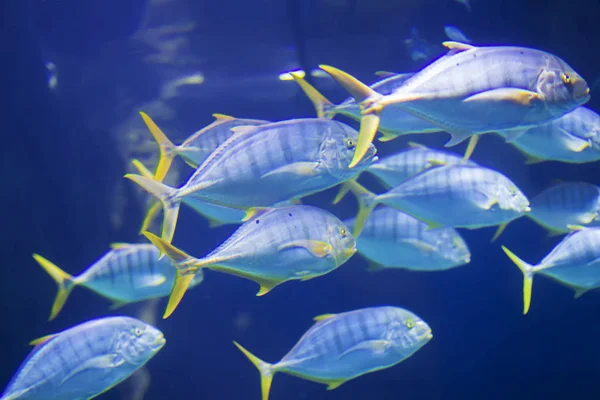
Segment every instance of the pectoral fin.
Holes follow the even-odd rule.
[[[588,212],[590,213],[586,213],[581,216],[580,221],[582,223],[585,225],[589,224],[595,220],[598,216],[598,213],[596,212]]]
[[[561,140],[566,147],[571,151],[576,152],[581,152],[592,145],[588,141],[573,135],[563,129],[559,128],[561,135]]]
[[[159,274],[153,274],[155,275],[150,275],[143,277],[140,281],[140,286],[147,287],[157,287],[161,285],[166,282],[167,278],[163,275]]]
[[[528,107],[533,107],[533,101],[539,99],[539,95],[534,92],[522,89],[514,88],[499,88],[482,92],[471,96],[462,101],[465,103],[474,102],[510,102]]]
[[[490,210],[494,205],[498,203],[498,200],[481,191],[475,191],[473,195],[473,200],[474,204],[475,204],[482,209],[486,210]]]
[[[71,378],[77,374],[91,369],[108,369],[117,367],[125,363],[125,359],[118,354],[114,353],[112,354],[102,355],[90,359],[86,361],[72,371],[61,381],[60,385],[64,384],[67,380]]]
[[[391,343],[385,340],[367,340],[369,341],[364,341],[350,348],[341,354],[337,359],[341,359],[346,356],[354,352],[359,351],[365,351],[369,352],[373,354],[381,355],[390,347]]]
[[[267,173],[261,176],[261,179],[269,177],[277,177],[283,179],[288,175],[297,175],[305,177],[313,176],[317,174],[319,163],[317,162],[298,162],[291,164],[285,165]]]
[[[296,240],[279,246],[278,251],[281,251],[286,249],[295,248],[301,247],[306,249],[310,252],[316,257],[323,258],[327,256],[332,254],[332,248],[330,244],[325,242],[320,241],[308,240]]]

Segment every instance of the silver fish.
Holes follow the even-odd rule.
[[[172,240],[181,202],[192,205],[196,202],[207,202],[234,208],[269,207],[277,203],[299,198],[330,188],[356,176],[375,160],[376,149],[372,144],[367,156],[358,168],[350,169],[348,164],[355,152],[357,133],[354,129],[338,121],[314,118],[285,121],[253,127],[236,127],[236,133],[219,146],[199,167],[181,188],[173,188],[143,176],[130,174],[125,175],[161,201],[164,212],[162,236],[168,243]]]
[[[32,342],[36,346],[29,355],[11,381],[0,400],[84,400],[91,399],[109,390],[127,378],[137,370],[145,365],[166,343],[164,336],[159,330],[135,318],[117,316],[92,320],[53,335],[49,335]]]
[[[507,140],[516,139],[531,127],[556,119],[588,101],[590,90],[585,80],[564,61],[555,55],[539,50],[521,47],[497,46],[478,47],[458,42],[443,42],[450,49],[448,53],[417,73],[390,95],[381,95],[343,71],[329,66],[320,66],[342,85],[356,100],[362,108],[361,128],[356,152],[350,167],[355,166],[362,159],[374,137],[383,111],[392,107],[396,107],[429,121],[450,133],[452,137],[446,146],[455,145],[474,135],[500,131],[512,131]],[[478,136],[474,136],[467,151],[467,158],[475,146]]]

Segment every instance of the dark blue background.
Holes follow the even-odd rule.
[[[413,310],[431,325],[435,338],[412,358],[396,367],[358,378],[329,393],[324,386],[281,374],[275,378],[271,398],[276,399],[552,399],[579,398],[597,395],[600,378],[600,294],[592,292],[575,301],[571,291],[542,277],[535,280],[531,313],[522,316],[522,275],[500,250],[502,243],[531,264],[540,260],[559,239],[546,237],[544,230],[525,218],[512,223],[497,243],[489,244],[494,228],[462,232],[473,253],[471,265],[440,273],[414,273],[403,271],[365,272],[365,262],[358,256],[329,275],[306,282],[290,282],[259,299],[255,283],[208,271],[205,283],[188,293],[172,318],[158,323],[169,344],[148,365],[153,379],[147,399],[183,398],[260,399],[258,372],[231,343],[235,339],[264,360],[275,362],[291,348],[316,315],[390,303]],[[127,39],[139,25],[144,1],[17,0],[2,2],[2,147],[2,233],[0,381],[4,387],[30,349],[27,344],[31,339],[75,325],[87,319],[112,314],[105,300],[82,288],[76,288],[60,316],[52,323],[46,322],[56,287],[30,256],[37,251],[74,274],[88,266],[115,241],[141,241],[136,233],[143,214],[132,204],[127,208],[125,227],[115,232],[107,221],[113,184],[125,173],[112,133],[101,124],[94,128],[84,121],[93,110],[104,109],[103,119],[117,121],[121,114],[110,108],[118,87],[138,98],[152,97],[158,89],[144,66],[123,58],[127,48],[97,59],[103,48]],[[431,43],[444,41],[443,24],[459,25],[477,44],[512,44],[546,49],[568,61],[590,84],[599,73],[600,5],[597,0],[514,1],[474,0],[471,14],[453,0],[369,1],[364,0],[188,1],[186,16],[199,23],[189,51],[204,58],[201,69],[206,75],[206,94],[181,103],[179,123],[190,132],[212,122],[212,112],[273,120],[314,116],[313,107],[293,82],[283,88],[275,76],[289,65],[310,69],[321,63],[334,65],[369,83],[375,70],[411,71],[419,67],[409,59],[402,42],[414,24]],[[597,163],[578,166],[554,163],[525,166],[521,154],[492,134],[484,136],[472,159],[507,174],[530,198],[558,179],[600,183]],[[174,243],[199,257],[224,240],[234,229],[227,226],[210,231],[203,219],[184,207]],[[48,90],[44,60],[48,52],[71,62],[98,63],[98,83],[85,86],[77,77],[77,67],[61,77],[64,90],[59,98]],[[349,197],[336,209],[330,205],[335,189],[306,199],[345,218],[355,213],[355,201]],[[439,134],[398,140],[378,146],[382,156],[404,148],[408,139],[440,148],[449,136]],[[331,83],[321,89],[336,102],[347,94]],[[122,390],[113,390],[100,398],[121,399]],[[589,106],[598,112],[600,104],[593,92]],[[122,314],[136,311],[134,306],[117,311]],[[464,151],[464,144],[450,150]]]

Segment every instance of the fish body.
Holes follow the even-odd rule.
[[[451,40],[456,42],[467,43],[471,43],[471,41],[460,29],[455,26],[449,25],[444,26],[444,31],[447,37]]]
[[[398,307],[384,306],[362,309],[336,314],[332,314],[316,317],[317,322],[305,333],[297,343],[279,362],[272,364],[262,361],[235,342],[236,346],[244,353],[259,370],[261,375],[262,399],[267,400],[274,373],[281,372],[328,385],[328,389],[333,389],[350,380],[365,374],[394,366],[410,357],[432,339],[431,329],[427,323],[410,311]]]
[[[560,117],[588,101],[590,97],[588,84],[565,61],[554,55],[540,50],[522,47],[496,46],[477,47],[459,42],[444,42],[451,51],[414,75],[390,95],[382,96],[346,73],[332,67],[320,66],[346,88],[362,107],[361,129],[356,154],[351,167],[361,160],[361,156],[373,139],[378,126],[381,113],[385,108],[396,107],[414,114],[438,126],[453,136],[446,146],[453,146],[475,135],[500,131],[511,131],[508,140],[515,139],[531,127]]]
[[[67,299],[72,289],[76,286],[81,286],[93,291],[98,294],[113,301],[117,306],[149,299],[163,297],[169,295],[175,281],[176,269],[173,263],[167,258],[159,259],[159,251],[151,244],[114,244],[112,249],[107,252],[79,275],[74,277],[68,274],[51,262],[39,255],[34,254],[34,258],[49,274],[56,281],[58,288],[58,293],[52,309],[51,320],[57,316]],[[191,283],[192,288],[203,281],[203,274],[199,273]]]
[[[566,233],[571,231],[568,225],[583,225],[596,226],[600,225],[600,187],[586,182],[566,182],[550,187],[531,199],[531,212],[526,215],[553,233]]]
[[[529,157],[529,163],[536,163],[546,161],[557,161],[569,163],[581,163],[592,162],[600,160],[600,115],[586,107],[581,106],[561,117],[550,122],[531,128],[524,134],[510,143]]]
[[[402,268],[417,271],[436,271],[448,269],[469,263],[471,255],[468,246],[458,232],[451,228],[427,229],[427,224],[391,207],[382,206],[375,209],[369,216],[362,231],[356,240],[358,252],[372,262],[376,267],[391,268]],[[355,220],[351,219],[344,222],[348,226],[354,226]]]
[[[524,276],[524,315],[528,312],[531,301],[531,291],[534,274],[544,275],[574,290],[576,298],[590,290],[600,287],[600,227],[577,227],[575,232],[571,233],[555,246],[553,250],[537,265],[531,265],[522,260],[509,250],[503,247],[504,251],[519,268]]]
[[[190,278],[200,268],[208,268],[252,280],[260,284],[261,288],[257,295],[264,295],[276,286],[290,280],[307,280],[330,272],[345,263],[356,251],[355,239],[343,222],[332,214],[317,207],[300,205],[294,206],[254,210],[252,216],[245,222],[222,244],[203,258],[197,259],[182,252],[156,236],[146,233],[147,237],[163,252],[173,259],[181,276]],[[185,291],[185,280],[178,277],[173,293],[178,293],[181,284],[181,297]],[[167,314],[172,312],[181,298],[172,294]]]
[[[180,156],[191,166],[195,168],[200,164],[222,143],[235,133],[230,129],[240,126],[257,126],[270,123],[270,121],[262,120],[235,118],[230,116],[219,114],[213,114],[215,121],[202,129],[189,136],[184,142],[179,145],[174,145],[148,115],[142,112],[140,113],[150,132],[159,146],[160,152],[160,158],[154,178],[159,181],[163,180],[167,173],[173,160],[176,156]]]
[[[137,319],[119,316],[92,320],[61,332],[41,339],[20,367],[0,399],[5,400],[84,400],[91,399],[110,389],[127,378],[151,359],[165,344],[164,336],[159,330]]]
[[[327,189],[354,177],[365,169],[375,160],[376,148],[372,146],[369,154],[358,168],[349,169],[348,165],[355,151],[357,132],[347,125],[340,122],[326,119],[312,118],[285,121],[242,129],[220,145],[198,168],[185,184],[179,189],[172,188],[140,175],[126,175],[160,200],[165,212],[162,237],[170,243],[173,237],[180,204],[201,201],[235,208],[268,207],[280,202],[296,199]]]
[[[444,165],[466,164],[476,166],[475,162],[468,160],[463,160],[463,157],[450,152],[434,149],[415,143],[410,143],[410,149],[382,158],[368,167],[366,171],[374,175],[388,188],[394,187],[425,170],[435,166]]]

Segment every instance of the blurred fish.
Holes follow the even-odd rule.
[[[235,341],[234,343],[258,369],[261,377],[262,400],[268,400],[272,380],[275,373],[282,372],[308,380],[328,385],[328,390],[335,389],[347,381],[372,372],[394,366],[410,357],[433,338],[431,329],[427,323],[410,311],[398,307],[384,306],[360,309],[337,314],[325,314],[315,318],[316,323],[302,336],[298,342],[279,362],[272,364],[263,361],[252,354]]]
[[[176,269],[173,263],[167,259],[159,259],[159,251],[151,244],[136,244],[116,243],[111,245],[112,249],[106,253],[79,275],[74,277],[68,274],[54,264],[38,254],[32,256],[56,282],[58,287],[58,292],[52,307],[50,320],[54,319],[62,309],[72,289],[76,286],[82,286],[114,302],[113,308],[127,304],[153,298],[163,297],[169,295],[175,281]],[[203,281],[203,275],[200,271],[189,285],[194,287]]]
[[[527,314],[530,307],[533,277],[536,273],[553,279],[575,291],[575,299],[590,290],[600,287],[600,228],[593,228],[572,226],[576,231],[565,237],[539,264],[535,266],[528,264],[519,258],[504,246],[501,247],[507,255],[519,268],[524,276],[523,294],[524,298],[524,309],[523,314]]]
[[[409,54],[413,62],[424,62],[428,61],[434,57],[439,53],[439,47],[435,45],[432,45],[425,40],[426,39],[421,38],[418,31],[415,27],[411,27],[410,33],[410,37],[404,40],[404,43]]]
[[[528,199],[509,178],[496,171],[478,166],[453,165],[430,168],[384,193],[376,196],[354,181],[345,182],[336,200],[336,203],[348,189],[356,195],[359,205],[359,210],[354,228],[354,235],[358,236],[362,230],[369,214],[377,204],[384,204],[398,209],[426,223],[429,229],[444,227],[475,229],[498,225],[503,228],[507,223],[530,211]]]
[[[370,269],[391,268],[401,268],[416,271],[437,271],[449,269],[469,263],[471,256],[468,246],[458,232],[451,228],[427,229],[427,224],[416,219],[392,207],[383,206],[377,208],[368,216],[364,228],[356,240],[358,252],[371,262]],[[350,219],[343,222],[348,226],[355,226],[355,219]]]
[[[36,346],[23,363],[0,399],[5,400],[83,400],[93,398],[111,389],[147,363],[166,343],[164,336],[158,329],[134,318],[117,316],[92,320],[55,334],[46,336],[30,343]]]
[[[507,136],[507,142],[516,139],[531,127],[559,118],[590,99],[589,88],[585,80],[574,71],[572,67],[556,56],[540,50],[520,47],[494,46],[477,47],[457,42],[444,42],[449,52],[410,78],[391,95],[381,95],[343,71],[329,66],[321,66],[356,99],[362,109],[361,128],[356,152],[350,167],[355,166],[366,152],[376,133],[382,111],[391,106],[410,112],[437,125],[451,134],[451,139],[445,146],[453,146],[473,136],[466,153],[467,159],[475,147],[479,135],[490,132],[511,131]]]
[[[551,232],[551,234],[561,234],[570,232],[569,226],[577,225],[581,226],[588,225],[596,226],[600,225],[599,215],[600,211],[600,187],[586,182],[564,182],[553,186],[543,191],[539,194],[531,199],[531,212],[527,216]]]
[[[471,41],[458,27],[450,25],[446,25],[444,28],[444,31],[447,37],[451,40],[457,42],[467,43],[471,43]]]
[[[249,219],[243,224],[222,244],[206,256],[200,259],[190,256],[149,232],[143,232],[146,237],[175,263],[177,270],[177,276],[164,318],[168,317],[175,309],[181,300],[196,272],[204,267],[251,280],[261,285],[257,296],[264,295],[277,286],[289,280],[308,280],[328,273],[345,263],[356,251],[355,239],[341,220],[332,214],[319,208],[310,206],[291,206],[278,208],[256,208],[249,211]]]
[[[457,3],[462,4],[463,4],[470,13],[472,10],[469,0],[455,0]]]
[[[463,157],[453,153],[429,148],[423,145],[409,141],[409,149],[380,159],[368,167],[366,171],[376,176],[387,189],[396,186],[421,172],[434,166],[462,164],[476,166],[475,162],[468,160],[463,160]]]
[[[407,112],[397,109],[391,109],[383,113],[378,130],[383,136],[378,139],[383,142],[390,140],[402,135],[412,134],[433,133],[442,131],[439,127]],[[332,118],[337,114],[344,115],[357,121],[360,121],[360,108],[354,99],[351,96],[339,104],[333,104],[311,85],[303,79],[295,74],[292,74],[293,77],[313,103],[319,118]],[[395,90],[414,74],[409,73],[404,74],[394,74],[374,83],[370,87],[374,90],[383,95],[391,94]],[[384,74],[380,70],[379,75]]]
[[[222,143],[235,133],[230,129],[239,126],[256,126],[270,123],[270,121],[249,119],[241,119],[221,114],[213,114],[214,122],[191,135],[181,145],[174,145],[147,114],[139,112],[155,140],[159,146],[160,152],[160,159],[154,177],[155,180],[162,181],[166,175],[170,167],[173,160],[176,156],[181,156],[191,167],[196,168]]]
[[[548,161],[557,161],[576,164],[596,161],[600,160],[600,115],[586,107],[581,106],[557,119],[545,124],[539,125],[530,129],[522,136],[511,142],[511,144],[526,155],[528,165]]]
[[[347,167],[354,154],[357,132],[349,126],[338,121],[311,118],[289,120],[258,126],[232,128],[237,132],[219,146],[199,167],[181,188],[173,188],[143,176],[130,174],[125,175],[161,201],[164,212],[162,238],[170,243],[173,237],[181,203],[207,202],[234,208],[269,207],[279,202],[296,199],[325,190],[354,177],[376,160],[376,149],[372,144],[359,168],[351,169]]]

